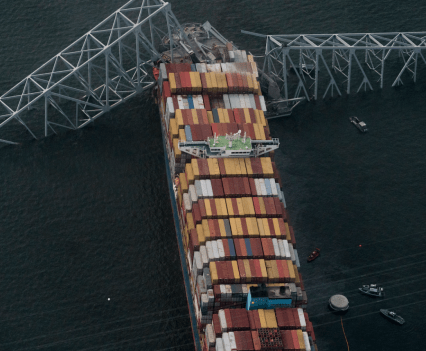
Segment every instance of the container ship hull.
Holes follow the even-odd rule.
[[[257,67],[253,57],[225,40],[207,23],[203,25],[193,25],[193,32],[213,34],[208,45],[213,51],[184,52],[166,53],[162,56],[165,62],[158,65],[158,84],[155,91],[160,114],[167,176],[182,269],[196,350],[211,351],[256,350],[317,350],[312,324],[306,312],[307,299],[302,279],[294,234],[287,215],[280,176],[273,160],[275,150],[280,142],[270,137],[268,123],[265,118],[266,106],[259,85]],[[196,57],[203,54],[206,60],[200,60]],[[186,26],[185,31],[191,31],[191,26]]]

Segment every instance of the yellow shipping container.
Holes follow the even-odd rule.
[[[171,134],[173,139],[178,137],[178,127],[175,119],[173,117],[172,119],[170,119],[169,131]]]
[[[246,175],[247,177],[247,172],[245,160],[244,158],[240,158],[238,159],[240,167],[241,175],[245,177]]]
[[[218,284],[218,276],[216,266],[216,262],[211,262],[210,261],[209,266],[212,282],[212,284]]]
[[[242,227],[241,218],[235,218],[235,222],[237,227],[237,236],[241,238],[242,236],[243,238],[243,231]]]
[[[287,222],[285,222],[286,236],[286,240],[289,242],[291,242],[291,237],[289,227]]]
[[[266,208],[264,202],[263,197],[260,197],[258,198],[259,202],[260,210],[262,215],[266,215]]]
[[[195,229],[194,224],[193,216],[192,213],[188,212],[186,215],[187,224],[188,228],[188,230]]]
[[[261,124],[259,124],[259,128],[260,134],[262,139],[260,140],[266,140],[266,136],[264,128]]]
[[[232,235],[233,239],[234,238],[238,237],[238,230],[236,222],[236,218],[229,218],[230,224]]]
[[[179,142],[178,138],[174,138],[173,141],[173,146],[174,154],[176,159],[181,158],[182,153],[181,152],[178,147],[178,142]]]
[[[253,177],[253,170],[252,170],[250,158],[245,158],[244,160],[247,173],[248,177]]]
[[[253,126],[255,134],[255,139],[258,140],[262,140],[259,129],[259,125],[258,123],[254,123]]]
[[[244,111],[245,123],[251,123],[251,120],[249,110],[248,108],[244,108],[243,111]]]
[[[207,93],[213,93],[213,89],[211,77],[211,73],[209,72],[207,73],[205,73],[207,88]]]
[[[273,278],[275,278],[273,273],[272,268],[267,266],[266,268],[267,270],[268,279],[268,283],[275,281],[275,279]]]
[[[275,314],[275,310],[271,309],[267,310],[264,310],[264,313],[267,325],[267,328],[274,329],[278,328],[277,322]]]
[[[289,269],[289,273],[291,282],[295,282],[295,274],[293,265],[291,261],[289,260],[284,261],[287,263]]]
[[[219,119],[220,124],[221,123],[225,123],[225,119],[224,117],[223,110],[222,108],[218,108],[217,111]]]
[[[241,198],[237,198],[236,201],[237,201],[237,205],[239,214],[240,217],[244,217],[245,215],[245,213],[242,200]]]
[[[232,204],[232,202],[231,198],[226,198],[226,203],[227,209],[229,216],[229,217],[233,217],[235,216]]]
[[[263,224],[264,234],[265,237],[269,237],[271,236],[269,227],[268,220],[267,218],[261,218]]]
[[[209,123],[210,124],[214,123],[214,120],[212,111],[207,111],[207,116]]]
[[[264,282],[266,283],[267,281],[267,276],[268,278],[266,270],[265,261],[264,259],[261,259],[259,260],[263,281]]]
[[[263,219],[261,218],[256,218],[258,228],[259,232],[259,236],[262,237],[266,237],[266,236],[263,225]]]
[[[207,160],[209,171],[211,178],[216,179],[220,177],[219,167],[218,166],[217,159],[215,158],[207,158]],[[217,164],[217,168],[216,166]]]
[[[247,55],[248,62],[254,62],[254,59],[252,55]]]
[[[175,120],[177,124],[179,130],[180,129],[184,129],[184,124],[183,119],[182,110],[178,109],[175,114]]]
[[[235,170],[237,176],[242,176],[242,170],[240,166],[240,160],[242,159],[238,158],[235,158],[237,159],[232,159],[234,160]]]
[[[260,158],[261,162],[263,171],[266,177],[273,177],[274,175],[274,173],[271,160],[270,157],[262,157]]]
[[[251,94],[254,90],[253,78],[252,74],[247,74],[248,89]]]
[[[212,93],[218,93],[218,83],[216,77],[215,72],[210,72],[210,76],[212,87]]]
[[[192,170],[193,168],[194,179],[198,180],[199,178],[200,180],[200,175],[198,165],[197,159],[192,159],[191,162]]]
[[[207,219],[211,219],[212,217],[212,212],[210,203],[210,199],[203,199],[206,211],[206,213]]]
[[[235,176],[235,170],[233,162],[233,159],[228,158],[224,158],[225,171],[227,176]]]
[[[185,166],[185,172],[187,176],[188,182],[189,185],[194,184],[194,175],[191,163],[187,163]]]
[[[249,261],[246,259],[243,260],[244,266],[244,267],[246,275],[246,280],[247,282],[251,282],[251,276],[252,278],[250,267]]]
[[[219,201],[220,199],[221,206],[223,217],[223,218],[227,218],[229,216],[228,214],[227,207],[226,203],[225,198],[220,198]]]
[[[219,198],[215,198],[211,200],[215,201],[214,202],[214,204],[216,208],[217,218],[223,218],[221,203]]]
[[[253,214],[254,209],[252,199],[249,197],[243,197],[245,198],[241,198],[242,203],[244,211],[245,216],[254,216],[254,212]]]
[[[176,82],[174,73],[169,73],[169,79],[170,89],[172,94],[176,94]]]
[[[194,72],[189,72],[191,87],[192,87],[191,92],[197,92],[197,84],[196,79],[194,74],[196,73]]]
[[[202,91],[202,87],[201,76],[199,72],[196,72],[196,76],[197,82],[198,91],[201,95]]]
[[[266,321],[265,314],[263,309],[258,309],[258,313],[260,321],[261,327],[262,328],[268,328],[268,325]]]
[[[188,191],[188,186],[186,178],[185,173],[180,173],[179,176],[180,185],[182,190],[182,193],[187,193]]]
[[[197,224],[196,227],[197,234],[200,245],[204,245],[206,241],[205,235],[204,232],[203,225],[201,224]]]
[[[199,124],[198,116],[197,114],[197,110],[195,109],[191,109],[191,110],[192,117],[194,124]]]
[[[185,129],[179,129],[179,135],[178,140],[182,141],[186,141],[186,136],[184,130]]]
[[[231,261],[232,263],[233,271],[235,282],[235,283],[239,283],[240,281],[240,277],[238,267],[237,261]]]
[[[285,238],[281,232],[279,224],[278,218],[273,218],[272,220],[274,228],[277,238],[282,238],[286,239]]]
[[[306,347],[304,339],[302,330],[298,329],[299,330],[296,330],[297,337],[299,342],[300,350],[301,351],[306,351]]]
[[[264,112],[261,110],[257,110],[259,115],[260,123],[265,127],[267,126],[266,121],[266,117],[265,119]]]
[[[259,237],[259,231],[257,221],[257,219],[253,217],[249,217],[248,219],[247,217],[247,222],[250,222],[251,228],[251,232],[249,232],[249,236],[255,237]]]
[[[230,123],[229,115],[227,110],[225,108],[223,111],[224,119],[225,123]]]
[[[274,282],[279,282],[279,273],[277,265],[277,263],[274,259],[272,262],[271,260],[271,267],[273,271],[274,278]]]
[[[208,222],[206,219],[203,219],[202,222],[203,231],[205,239],[205,241],[210,241],[211,239],[209,227]]]

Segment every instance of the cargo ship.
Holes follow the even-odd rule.
[[[281,179],[274,160],[274,152],[279,146],[279,140],[272,138],[265,115],[267,103],[259,83],[259,71],[252,55],[244,50],[239,50],[207,22],[202,24],[188,24],[184,26],[184,34],[177,32],[171,34],[176,45],[174,49],[162,52],[162,59],[156,63],[155,73],[158,78],[154,93],[159,108],[169,189],[195,347],[196,351],[271,350],[317,350],[315,334],[306,309],[308,302],[301,273],[294,231],[287,213]],[[164,45],[170,44],[170,37],[164,37]]]

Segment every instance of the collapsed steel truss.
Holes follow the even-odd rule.
[[[345,87],[348,95],[351,91],[352,85],[356,84],[358,93],[361,89],[373,89],[373,84],[380,81],[380,88],[383,88],[385,72],[385,61],[393,54],[397,54],[401,59],[399,73],[393,81],[392,86],[403,84],[402,78],[403,74],[410,76],[416,83],[419,61],[426,64],[426,32],[398,33],[387,33],[327,34],[265,35],[244,31],[243,33],[266,38],[266,47],[263,71],[274,78],[278,84],[285,99],[289,99],[290,89],[294,94],[294,98],[304,95],[310,101],[310,90],[314,99],[318,99],[320,87],[324,92],[322,97],[325,98],[329,92],[332,97],[335,90],[341,96],[339,85]]]
[[[41,134],[46,136],[50,133],[56,133],[56,129],[78,129],[87,125],[134,95],[152,87],[156,83],[152,73],[153,62],[161,58],[158,47],[166,36],[170,38],[165,48],[173,54],[173,50],[176,46],[173,33],[184,33],[173,13],[170,4],[161,0],[131,0],[110,16],[32,73],[18,84],[0,97],[0,132],[14,124],[19,124],[35,138]],[[0,142],[15,144],[16,142],[2,139],[0,134]],[[35,117],[37,110],[44,112]],[[31,108],[31,113],[26,112]]]

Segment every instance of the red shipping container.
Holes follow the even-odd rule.
[[[262,215],[260,206],[259,199],[258,197],[253,197],[252,199],[253,201],[255,212],[256,217],[261,217]]]
[[[248,178],[249,180],[250,188],[252,197],[253,196],[257,196],[257,190],[256,192],[255,182],[254,178]]]
[[[202,86],[203,93],[206,93],[207,91],[207,83],[205,75],[205,73],[200,73],[200,77]],[[206,104],[204,98],[204,97],[208,95],[205,95],[203,94],[204,105],[206,108]]]
[[[220,228],[218,220],[214,220],[214,225],[216,237],[218,239],[222,238],[221,237],[221,235]]]
[[[216,237],[215,229],[213,220],[212,219],[208,219],[208,222],[210,237],[213,241]]]
[[[216,137],[217,136],[221,135],[219,133],[219,125],[216,123],[212,123],[214,124],[211,124],[213,134],[214,133],[216,133]]]
[[[234,197],[235,195],[236,197],[236,194],[234,182],[234,177],[230,177],[228,182],[229,186],[230,196]]]
[[[177,97],[176,95],[172,95],[172,99],[175,112],[178,108],[179,110],[179,106],[178,102]]]
[[[246,311],[248,312],[248,316],[250,327],[251,330],[255,330],[257,329],[256,326],[253,313],[255,312],[252,310],[248,310],[250,311]]]
[[[258,275],[255,265],[254,261],[256,261],[252,259],[249,259],[249,264],[252,277],[252,282],[259,282]]]
[[[199,199],[198,202],[200,212],[201,216],[203,219],[207,218],[207,215],[204,201],[203,199]]]
[[[237,263],[239,271],[241,282],[242,283],[246,283],[246,275],[245,270],[244,263],[241,259],[237,260]],[[236,246],[235,243],[235,239],[234,242],[234,246]]]
[[[198,203],[194,203],[193,206],[192,210],[194,222],[196,224],[201,224],[201,219],[202,221],[200,210]]]
[[[236,198],[232,198],[231,201],[234,214],[234,217],[239,217],[240,215],[238,206],[237,201],[237,199]]]
[[[222,180],[220,179],[211,179],[212,186],[213,190],[213,196],[216,197],[224,197],[224,190],[222,184]]]
[[[218,315],[216,312],[213,316],[212,322],[215,334],[216,334],[216,338],[220,338],[222,334],[222,333],[219,316]]]
[[[233,326],[231,316],[230,310],[229,309],[225,309],[224,312],[225,312],[225,316],[227,327],[228,332],[233,330]]]
[[[274,204],[275,208],[276,216],[281,218],[283,217],[283,213],[281,205],[281,202],[278,197],[273,197]]]
[[[293,309],[292,307],[291,312],[292,312],[295,323],[295,325],[296,329],[301,329],[301,325],[299,315],[297,309]]]
[[[298,339],[296,330],[291,330],[292,340],[293,338],[293,343],[295,347],[296,350],[300,350],[301,348],[300,344]]]
[[[229,179],[230,178],[223,178],[222,181],[223,189],[225,198],[226,197],[230,197]]]
[[[213,199],[209,199],[210,203],[210,205],[212,213],[212,217],[215,219],[219,218],[216,216],[218,216],[215,200]]]
[[[227,109],[227,111],[230,123],[234,124],[236,123],[235,120],[234,115],[232,109]]]
[[[275,225],[274,227],[272,218],[269,218],[267,219],[270,232],[271,236],[272,237],[276,237],[278,233],[275,232]]]
[[[244,191],[243,196],[248,197],[246,196],[251,196],[251,192],[249,178],[245,177],[243,177],[242,182],[244,187]]]
[[[235,253],[236,251],[237,258],[244,258],[242,252],[242,250],[240,244],[240,239],[236,238],[235,240],[234,238]]]
[[[176,88],[176,93],[178,94],[182,94],[182,88],[181,79],[179,73],[177,73],[175,74]]]
[[[248,238],[249,236],[246,220],[246,218],[241,218],[241,221],[243,233],[243,237]],[[245,248],[245,252],[247,252],[247,249]],[[245,243],[244,246],[245,247]]]
[[[286,230],[283,218],[278,218],[278,222],[281,234],[285,237],[286,235]]]
[[[261,345],[258,333],[255,329],[254,331],[251,332],[252,336],[252,338],[254,350],[262,350]]]
[[[235,123],[241,124],[242,122],[240,113],[238,109],[235,109],[233,110]]]
[[[228,240],[224,239],[222,240],[224,251],[225,259],[229,260],[230,258],[231,260],[230,250]]]

